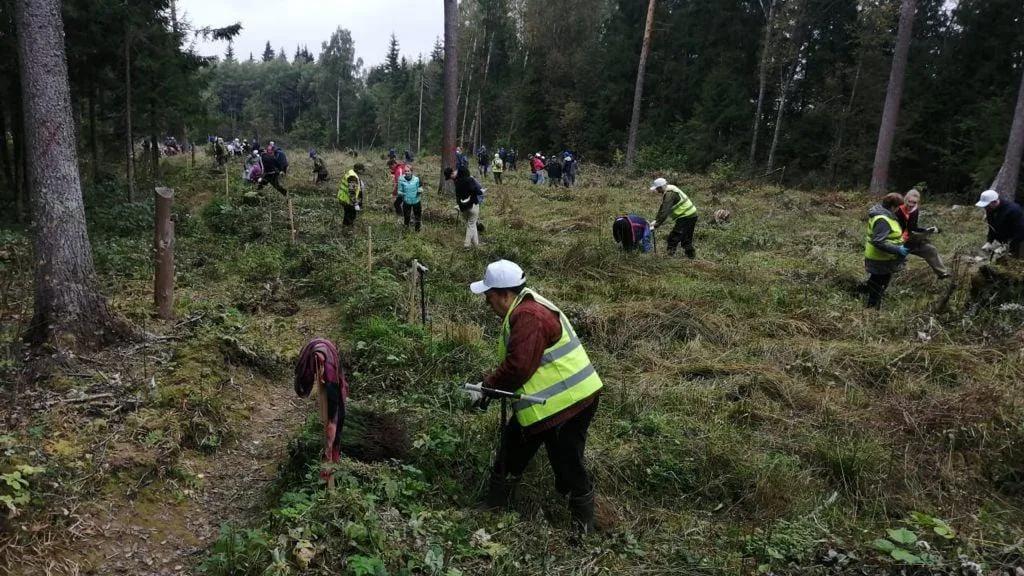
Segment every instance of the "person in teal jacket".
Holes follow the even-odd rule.
[[[403,215],[405,227],[408,228],[412,219],[416,232],[420,231],[422,210],[421,199],[421,181],[414,173],[411,165],[406,167],[405,172],[398,182],[398,194],[403,200]]]

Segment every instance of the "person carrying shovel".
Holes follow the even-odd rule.
[[[474,294],[483,294],[490,308],[504,320],[498,343],[501,364],[469,393],[474,404],[486,403],[487,398],[513,395],[515,416],[503,429],[485,500],[487,508],[502,509],[511,505],[526,467],[540,446],[544,444],[555,478],[555,487],[560,494],[568,497],[574,536],[581,536],[594,529],[594,483],[584,464],[584,452],[589,426],[597,410],[602,382],[565,314],[555,305],[527,287],[523,270],[515,262],[500,260],[487,266],[483,280],[471,284],[470,289]]]

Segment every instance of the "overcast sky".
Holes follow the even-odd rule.
[[[338,27],[351,30],[357,58],[362,58],[367,67],[383,62],[392,31],[398,37],[402,54],[413,60],[420,54],[429,55],[436,38],[443,35],[443,0],[177,0],[178,18],[187,18],[195,28],[220,27],[241,21],[243,29],[234,42],[236,59],[247,59],[250,53],[259,59],[268,40],[276,52],[283,47],[289,59],[293,58],[297,45],[305,45],[317,56],[322,45]],[[227,46],[225,42],[201,43],[196,45],[200,54],[223,56]]]

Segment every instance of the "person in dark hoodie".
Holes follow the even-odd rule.
[[[552,154],[547,161],[545,168],[547,175],[549,188],[552,186],[557,187],[562,185],[562,165],[556,154]]]
[[[1002,200],[997,192],[993,190],[984,191],[975,206],[985,209],[988,232],[986,244],[981,248],[985,252],[993,252],[997,253],[1008,250],[1011,256],[1015,258],[1024,257],[1024,213],[1019,205],[1009,200]],[[1005,248],[997,246],[1001,243]]]
[[[261,158],[263,169],[263,175],[256,189],[262,189],[264,185],[268,183],[283,195],[288,196],[288,191],[280,184],[279,180],[282,170],[277,157],[273,149],[269,147],[263,153]]]
[[[461,214],[467,221],[466,235],[464,242],[464,249],[470,249],[480,244],[478,228],[477,226],[480,214],[480,205],[483,193],[483,188],[470,174],[468,167],[461,167],[456,170],[449,167],[445,169],[445,178],[454,182],[456,201]]]
[[[869,276],[867,283],[868,296],[866,304],[867,308],[880,308],[882,299],[893,274],[899,269],[910,251],[903,243],[902,229],[894,213],[904,202],[903,197],[895,192],[883,197],[882,202],[869,208],[865,241],[865,269]]]

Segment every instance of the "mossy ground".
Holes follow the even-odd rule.
[[[924,536],[937,550],[936,569],[959,570],[958,553],[996,569],[1020,564],[1024,483],[1024,335],[1021,311],[980,305],[969,289],[975,270],[958,256],[983,242],[984,224],[976,210],[927,197],[922,221],[944,229],[934,240],[957,274],[952,281],[938,281],[918,258],[894,279],[882,312],[864,310],[855,290],[862,277],[863,217],[871,198],[856,192],[813,193],[685,175],[673,179],[694,186],[702,219],[696,233],[697,261],[665,257],[663,234],[656,255],[623,255],[611,241],[611,218],[626,211],[652,215],[661,199],[646,190],[646,181],[585,165],[579,186],[570,190],[531,186],[522,170],[489,187],[482,213],[487,244],[474,252],[461,249],[463,230],[450,199],[435,192],[436,158],[422,163],[427,184],[423,232],[405,231],[392,211],[383,162],[372,157],[369,198],[352,237],[343,236],[333,186],[313,187],[300,159],[285,184],[293,191],[299,241],[291,244],[284,199],[269,188],[261,201],[245,203],[234,166],[226,195],[223,176],[187,167],[180,158],[166,161],[163,180],[177,190],[177,321],[165,324],[152,318],[151,203],[118,205],[114,187],[87,195],[95,257],[114,309],[164,339],[98,357],[58,377],[59,393],[116,390],[118,401],[108,407],[59,403],[47,409],[11,411],[6,457],[46,466],[24,517],[52,523],[46,534],[75,533],[75,509],[61,519],[64,504],[155,502],[204,528],[194,542],[169,539],[187,554],[145,549],[170,570],[177,564],[214,574],[312,573],[395,574],[671,573],[826,572],[851,568],[825,556],[831,548],[865,571],[883,571],[892,562],[870,545],[890,528],[925,530],[908,515],[915,510],[947,520],[958,533],[954,540]],[[467,289],[490,261],[504,257],[523,265],[531,285],[569,313],[607,387],[587,447],[608,532],[571,547],[567,515],[542,456],[530,467],[515,514],[493,515],[475,511],[497,432],[497,410],[481,415],[466,410],[456,384],[479,380],[496,362],[497,317]],[[301,416],[315,407],[294,399],[288,369],[303,342],[318,334],[336,339],[353,359],[352,402],[405,418],[414,442],[407,461],[369,464],[344,459],[337,469],[338,491],[329,497],[317,480],[318,424]],[[20,294],[5,304],[4,334],[11,337],[30,304],[23,234],[3,231],[13,255],[2,260]],[[428,326],[418,326],[418,297],[404,275],[413,257],[427,265]],[[10,552],[23,551],[40,540],[13,522],[6,526]],[[66,559],[101,570],[112,561],[71,554]],[[249,506],[232,509],[230,491],[242,483]],[[251,478],[236,478],[223,470],[249,459]],[[709,215],[719,207],[732,212],[731,223],[711,226]],[[56,395],[21,386],[19,393],[34,403]],[[335,178],[351,159],[328,157]],[[211,549],[209,528],[229,520]],[[4,366],[18,370],[18,354],[7,354]]]

